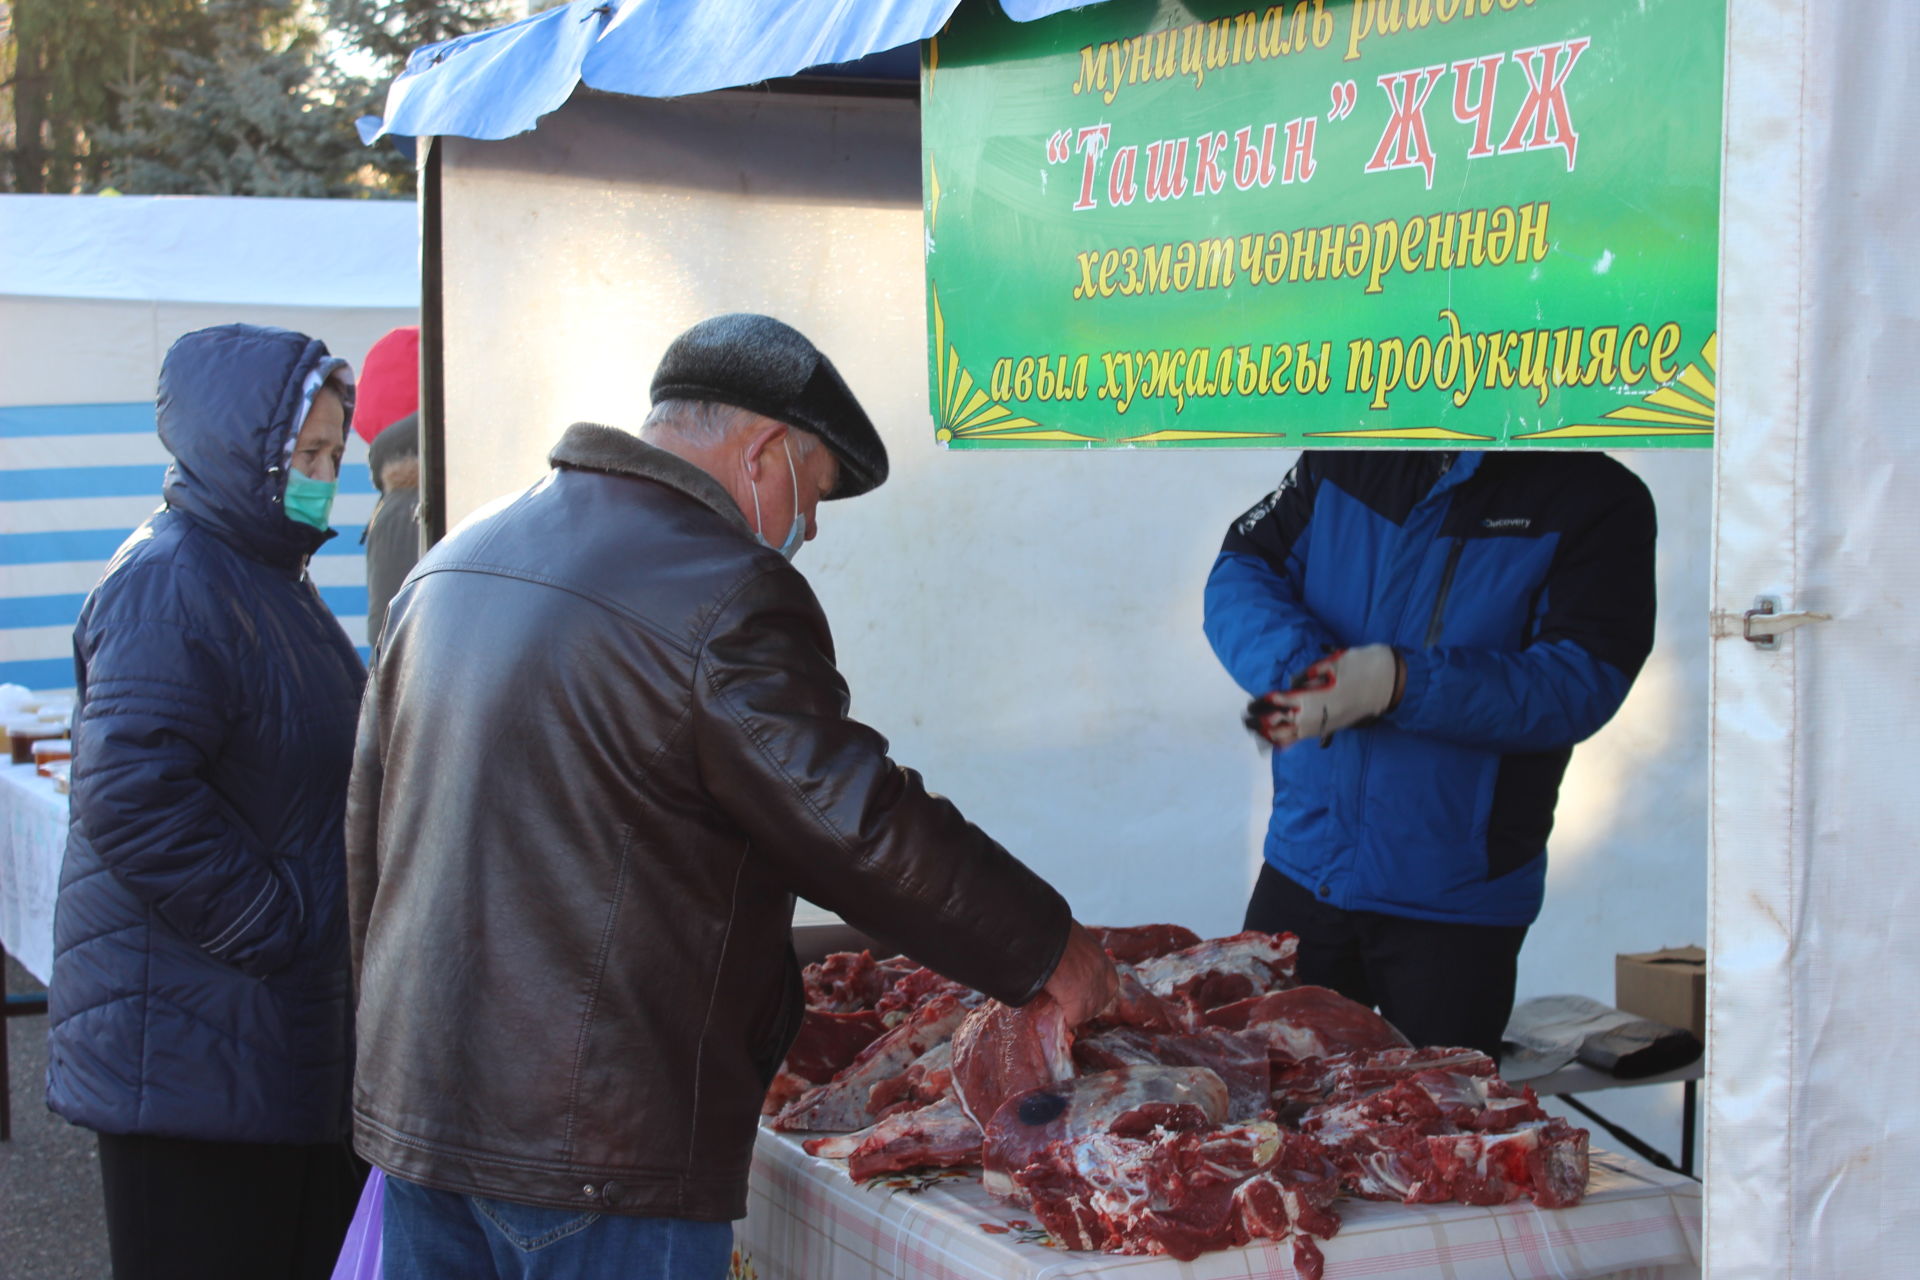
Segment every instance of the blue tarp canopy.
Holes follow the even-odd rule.
[[[644,97],[672,97],[761,82],[813,70],[911,80],[917,75],[917,55],[885,56],[937,33],[961,0],[575,0],[512,24],[417,49],[390,88],[385,120],[369,117],[361,122],[364,139],[450,135],[490,141],[533,130],[540,117],[559,108],[581,83],[595,90]],[[999,0],[1006,13],[1016,21],[1032,21],[1090,0]]]

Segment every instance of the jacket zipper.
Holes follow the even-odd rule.
[[[1463,551],[1464,539],[1455,538],[1449,552],[1425,637],[1423,647],[1430,648],[1436,644],[1442,629],[1444,610],[1459,561]]]

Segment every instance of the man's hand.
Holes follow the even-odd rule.
[[[1068,1028],[1076,1028],[1105,1011],[1113,1001],[1118,991],[1118,975],[1113,963],[1099,943],[1082,925],[1076,921],[1071,924],[1067,945],[1053,973],[1044,987],[1044,993],[1060,1005]]]
[[[1247,726],[1282,750],[1301,741],[1324,737],[1385,713],[1398,702],[1404,681],[1404,663],[1390,645],[1376,644],[1338,651],[1308,668],[1290,689],[1271,692],[1253,701],[1246,719]]]

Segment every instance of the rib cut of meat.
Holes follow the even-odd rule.
[[[1267,1045],[1257,1036],[1208,1027],[1189,1035],[1154,1034],[1131,1027],[1121,1027],[1077,1038],[1072,1049],[1075,1062],[1082,1070],[1097,1071],[1140,1065],[1197,1066],[1210,1068],[1225,1084],[1229,1092],[1228,1122],[1261,1119],[1269,1109],[1270,1073]]]
[[[814,1087],[780,1112],[773,1125],[782,1130],[817,1130],[843,1132],[863,1128],[875,1119],[868,1106],[875,1085],[902,1072],[926,1051],[947,1038],[968,1015],[968,1008],[958,996],[942,995],[929,1002],[904,1021],[868,1045],[855,1060],[828,1083]]]
[[[857,1183],[885,1174],[923,1167],[975,1166],[981,1162],[982,1131],[960,1108],[957,1099],[949,1097],[919,1109],[895,1113],[858,1132],[807,1141],[803,1145],[810,1154],[849,1160],[849,1175]]]
[[[1006,1199],[1017,1195],[1012,1175],[1037,1159],[1044,1150],[1057,1142],[1073,1147],[1118,1128],[1139,1128],[1142,1121],[1219,1124],[1228,1116],[1228,1091],[1218,1076],[1206,1068],[1154,1066],[1126,1067],[1079,1076],[1009,1097],[994,1114],[986,1130],[983,1183],[989,1192]]]
[[[898,1075],[875,1084],[869,1094],[869,1109],[876,1118],[883,1118],[896,1112],[916,1110],[950,1095],[952,1080],[952,1041],[942,1041],[923,1054]]]
[[[1270,993],[1212,1009],[1203,1016],[1207,1025],[1257,1032],[1273,1050],[1288,1059],[1324,1058],[1349,1051],[1411,1048],[1410,1042],[1374,1011],[1327,988],[1308,986]]]
[[[785,1062],[785,1069],[811,1083],[825,1083],[854,1060],[860,1052],[887,1030],[880,1014],[871,1010],[836,1012],[808,1008]]]
[[[1481,1076],[1443,1070],[1427,1070],[1365,1094],[1353,1089],[1344,1100],[1330,1102],[1306,1111],[1298,1127],[1330,1144],[1338,1144],[1355,1133],[1369,1129],[1417,1126],[1424,1132],[1501,1132],[1548,1119],[1530,1089],[1517,1089],[1495,1075]]]
[[[1132,965],[1199,945],[1202,940],[1189,929],[1173,924],[1150,924],[1137,926],[1115,927],[1088,926],[1089,930],[1113,959],[1119,963]]]
[[[1249,931],[1229,937],[1211,940],[1136,965],[1139,980],[1158,997],[1183,1004],[1197,1012],[1287,987],[1292,984],[1298,943],[1294,935]]]
[[[1542,1207],[1557,1208],[1576,1205],[1585,1194],[1589,1176],[1588,1133],[1556,1119],[1526,1124],[1505,1133],[1422,1134],[1416,1126],[1362,1130],[1353,1134],[1334,1151],[1344,1189],[1363,1198],[1420,1203],[1453,1201],[1474,1205],[1497,1205],[1529,1196]]]
[[[983,1127],[1007,1097],[1072,1076],[1071,1030],[1059,1005],[1043,992],[1021,1007],[1011,1007],[993,1000],[967,1016],[953,1036],[952,1087],[966,1113]]]

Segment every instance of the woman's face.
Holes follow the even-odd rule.
[[[345,407],[336,391],[329,385],[321,388],[296,439],[291,461],[294,468],[310,479],[324,483],[337,482],[344,449]]]

